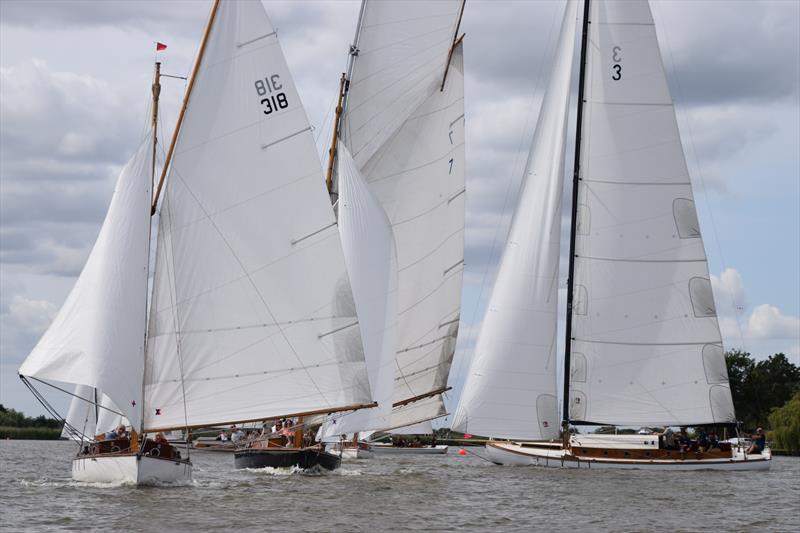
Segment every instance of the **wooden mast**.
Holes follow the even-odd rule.
[[[562,407],[563,411],[562,418],[563,441],[565,448],[569,440],[570,407],[569,402],[570,371],[571,367],[570,362],[572,334],[572,322],[574,287],[575,245],[577,226],[577,210],[580,176],[580,159],[582,124],[582,119],[586,64],[586,56],[590,9],[590,0],[584,0],[584,8],[581,43],[579,80],[576,124],[576,134],[573,177],[572,204],[570,235],[567,298],[563,393]]]
[[[331,146],[329,150],[329,156],[326,174],[326,184],[328,192],[331,197],[332,204],[335,201],[333,187],[333,171],[337,154],[338,138],[338,134],[341,117],[343,109],[343,100],[345,92],[346,74],[342,73],[340,80],[338,97],[332,134]]]
[[[440,89],[441,93],[444,89],[446,80],[453,54],[456,48],[463,40],[465,33],[458,37],[458,33],[463,15],[466,0],[462,0],[459,15],[453,37],[453,41],[449,50],[447,61]]]
[[[166,175],[174,150],[195,81],[204,55],[210,32],[212,26],[218,10],[220,0],[214,0],[206,27],[201,42],[184,97],[177,121],[166,156],[163,168],[158,183],[152,204],[151,215],[155,214],[156,208]]]

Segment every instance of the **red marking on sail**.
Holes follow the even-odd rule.
[[[464,436],[464,438],[469,439],[473,437],[473,435],[468,433],[465,433]]]

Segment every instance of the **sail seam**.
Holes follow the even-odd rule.
[[[718,339],[707,341],[685,342],[663,342],[657,343],[633,342],[598,340],[586,339],[575,337],[572,340],[589,344],[603,344],[618,345],[641,346],[689,346],[713,344],[720,345],[721,341]]]
[[[351,323],[340,327],[325,333],[319,334],[317,337],[321,339],[322,338],[336,333],[357,325],[358,325],[358,321],[355,321]]]
[[[280,143],[303,133],[312,130],[310,126],[305,128],[270,143],[262,145],[260,149],[265,150],[270,147]]]
[[[451,147],[451,149],[446,152],[441,156],[415,167],[407,168],[397,172],[372,179],[367,183],[371,184],[376,183],[384,180],[428,167],[445,160],[457,150],[466,144],[462,142]],[[412,120],[410,117],[408,120]]]
[[[305,240],[325,231],[326,230],[336,226],[338,222],[334,221],[334,222],[309,234],[299,238],[291,240],[291,245],[295,245]]]
[[[638,185],[647,186],[651,185],[660,186],[688,186],[692,183],[688,181],[682,182],[673,182],[657,181],[653,182],[631,181],[620,181],[583,178],[581,178],[583,182],[617,185]]]
[[[398,273],[402,272],[418,264],[433,255],[441,249],[452,237],[456,236],[464,231],[464,227],[460,227],[449,235],[444,238],[436,247],[432,249],[427,253],[423,256],[416,260],[398,269]]]
[[[273,31],[273,32],[265,34],[243,42],[236,44],[237,48],[241,48],[245,46],[271,36],[277,35],[277,31]]]
[[[591,256],[583,256],[576,253],[575,257],[584,260],[588,260],[612,262],[644,263],[691,263],[706,262],[706,258],[692,259],[641,259],[615,258]]]

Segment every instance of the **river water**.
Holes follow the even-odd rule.
[[[214,530],[228,532],[277,530],[286,531],[442,531],[446,530],[501,531],[722,531],[800,531],[800,458],[775,457],[770,472],[685,472],[679,473],[596,470],[572,470],[495,466],[477,456],[482,448],[467,448],[471,453],[460,457],[452,446],[447,456],[383,457],[344,464],[337,472],[313,475],[280,471],[234,471],[232,456],[223,453],[193,452],[194,480],[192,486],[138,488],[130,486],[87,485],[70,481],[70,461],[76,445],[63,441],[1,441],[0,446],[0,529],[12,531],[148,531],[157,532]]]

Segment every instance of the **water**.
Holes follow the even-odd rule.
[[[337,472],[313,475],[280,471],[239,471],[232,469],[233,457],[222,453],[194,453],[194,482],[191,486],[167,488],[76,484],[70,480],[70,461],[76,445],[61,441],[1,441],[0,450],[0,528],[12,531],[126,531],[134,529],[163,533],[174,531],[259,531],[274,529],[302,532],[487,530],[498,531],[530,531],[537,528],[552,531],[742,531],[800,531],[800,458],[775,457],[770,472],[695,472],[581,471],[493,465],[473,455],[459,456],[452,447],[448,456],[383,457],[345,464]]]

